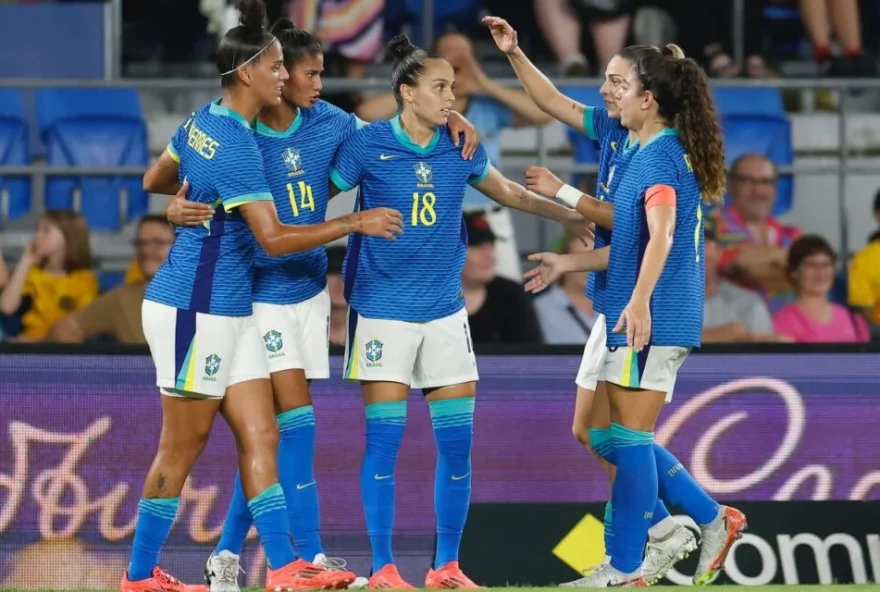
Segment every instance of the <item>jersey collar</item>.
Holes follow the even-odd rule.
[[[211,103],[209,111],[211,115],[229,117],[237,121],[249,130],[253,130],[253,126],[240,114],[229,109],[221,104],[222,99],[218,99]]]
[[[296,116],[286,130],[280,131],[274,129],[264,124],[258,120],[256,122],[256,130],[259,134],[271,137],[284,138],[291,136],[298,130],[302,123],[303,115],[303,110],[298,107]]]
[[[403,128],[399,114],[390,120],[392,130],[395,137],[403,146],[411,150],[417,154],[423,155],[428,154],[435,148],[440,138],[441,130],[439,127],[435,129],[434,135],[429,143],[426,147],[422,147],[412,141]]]
[[[674,136],[679,136],[680,134],[679,130],[675,128],[665,128],[650,138],[645,143],[642,149],[646,148],[649,145],[656,140],[662,137],[671,135]]]

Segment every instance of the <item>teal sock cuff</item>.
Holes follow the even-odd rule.
[[[275,483],[248,501],[248,507],[254,517],[273,510],[286,507],[286,503],[282,488],[279,483]]]
[[[612,423],[610,429],[610,435],[615,442],[615,446],[623,446],[646,445],[653,442],[654,433],[630,429],[618,423]]]
[[[148,513],[167,519],[174,520],[178,509],[180,498],[149,498],[139,500],[139,509]]]
[[[604,522],[610,525],[612,520],[612,502],[606,502],[604,513]]]
[[[315,424],[314,410],[312,404],[283,412],[276,417],[280,430],[284,431]]]
[[[446,399],[429,402],[429,410],[434,428],[448,428],[469,425],[473,424],[475,404],[475,397],[464,397],[466,398]]]
[[[389,423],[398,423],[405,422],[407,413],[407,400],[402,401],[383,402],[371,404],[366,406],[365,411],[367,420],[383,421]]]

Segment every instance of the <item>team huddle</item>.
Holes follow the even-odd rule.
[[[610,62],[602,89],[606,107],[585,107],[563,96],[518,48],[516,32],[502,18],[483,19],[531,98],[545,112],[589,135],[601,153],[597,198],[586,196],[541,167],[527,170],[527,188],[507,179],[493,167],[467,120],[453,111],[453,67],[398,37],[388,47],[395,61],[391,80],[399,114],[368,125],[320,99],[323,56],[319,41],[284,19],[267,32],[262,0],[238,0],[242,24],[227,32],[216,55],[224,97],[198,110],[182,125],[143,179],[147,190],[174,195],[166,214],[178,227],[174,247],[146,291],[142,319],[162,395],[163,425],[157,452],[144,484],[131,557],[121,592],[239,592],[240,550],[251,527],[255,525],[267,559],[266,590],[371,588],[414,589],[398,572],[392,551],[396,461],[404,432],[409,388],[420,388],[428,404],[437,448],[435,487],[437,550],[423,587],[434,589],[479,589],[459,567],[459,548],[470,502],[473,422],[478,374],[460,282],[468,244],[461,210],[467,184],[498,203],[562,223],[567,232],[584,237],[595,231],[595,250],[571,255],[536,254],[537,267],[526,273],[526,291],[538,292],[569,271],[591,271],[587,293],[602,316],[590,336],[577,378],[574,435],[607,467],[613,487],[605,518],[606,561],[566,587],[644,587],[657,581],[699,545],[694,535],[671,518],[664,501],[692,517],[702,530],[695,584],[711,584],[746,525],[742,513],[713,501],[670,452],[653,441],[654,424],[664,403],[671,400],[676,374],[691,349],[700,345],[704,288],[702,200],[723,198],[724,157],[717,119],[703,73],[675,47],[631,46]],[[327,266],[325,244],[350,235],[343,273],[349,317],[343,378],[360,382],[366,413],[366,444],[359,482],[373,562],[369,579],[347,571],[345,561],[327,556],[322,545],[317,485],[314,472],[315,422],[309,381],[329,378]],[[204,567],[208,586],[185,585],[159,567],[159,556],[176,515],[181,490],[220,412],[235,435],[240,467],[220,540]],[[335,194],[358,187],[356,213],[325,222],[328,202]]]

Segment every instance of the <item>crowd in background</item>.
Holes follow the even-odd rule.
[[[877,5],[856,0],[744,0],[744,63],[736,63],[733,54],[731,1],[667,0],[536,0],[532,3],[446,1],[439,4],[435,47],[456,71],[456,108],[474,124],[495,167],[501,168],[501,131],[510,127],[544,125],[549,119],[522,90],[503,87],[487,75],[471,39],[481,33],[477,18],[483,9],[506,17],[522,29],[525,46],[553,57],[563,77],[601,74],[605,62],[638,34],[674,39],[714,77],[772,77],[772,61],[787,35],[784,25],[766,28],[767,9],[799,10],[798,25],[811,43],[818,73],[833,76],[873,76],[875,66],[862,41],[877,15]],[[846,253],[838,255],[821,236],[808,236],[772,217],[779,178],[775,164],[759,153],[738,158],[729,171],[727,206],[706,216],[706,308],[703,338],[705,342],[811,342],[844,343],[866,342],[880,329],[880,229],[848,263]],[[93,270],[87,223],[77,212],[52,210],[42,217],[32,240],[16,264],[0,259],[0,329],[7,340],[71,343],[107,339],[123,343],[144,343],[139,314],[145,286],[166,257],[175,235],[162,216],[146,216],[138,225],[133,245],[135,256],[124,283],[101,295]],[[461,282],[475,343],[584,344],[597,318],[584,294],[587,274],[571,274],[535,298],[522,291],[522,258],[509,212],[470,189],[463,205],[468,231],[468,255]],[[327,76],[363,77],[367,65],[380,59],[384,40],[404,28],[419,42],[421,17],[418,0],[268,0],[271,17],[290,16],[300,27],[316,32],[328,51]],[[236,22],[228,0],[159,0],[149,3],[123,2],[128,44],[150,40],[141,48],[160,61],[192,51],[192,31],[205,31],[204,46]],[[330,247],[331,344],[344,344],[345,306],[341,276],[344,247]],[[391,93],[368,97],[335,97],[336,102],[369,121],[391,117],[397,108]],[[560,235],[552,247],[559,253],[588,248],[577,240]],[[874,215],[880,225],[880,192],[874,202]],[[526,39],[529,31],[544,33],[542,38]],[[643,10],[656,11],[646,21]]]

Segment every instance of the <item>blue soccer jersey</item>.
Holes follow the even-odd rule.
[[[358,131],[340,148],[331,171],[331,180],[343,191],[360,184],[359,209],[387,207],[400,211],[404,220],[404,233],[393,241],[355,234],[350,241],[345,263],[345,287],[350,306],[364,317],[412,322],[425,322],[449,316],[464,307],[461,277],[467,249],[462,204],[467,184],[476,185],[488,176],[491,164],[481,145],[472,161],[465,161],[444,127],[438,128],[428,146],[423,148],[413,143],[402,128],[399,116],[389,121],[375,122]]]
[[[180,309],[225,316],[249,316],[252,312],[252,289],[256,248],[253,235],[237,207],[257,201],[271,201],[272,197],[264,175],[261,155],[256,143],[252,125],[238,114],[221,105],[219,100],[200,109],[179,128],[167,149],[172,158],[179,162],[179,179],[188,179],[190,185],[188,199],[215,207],[214,217],[203,226],[177,228],[176,240],[167,258],[147,288],[146,299]]]
[[[671,250],[651,299],[652,329],[650,344],[666,346],[699,347],[702,328],[705,294],[704,244],[702,226],[702,202],[700,186],[694,174],[687,154],[675,129],[666,129],[647,142],[633,157],[617,189],[605,304],[609,346],[626,346],[626,333],[611,333],[634,291],[649,236],[645,206],[646,192],[653,187],[663,185],[671,187],[676,193],[676,222]]]
[[[617,171],[617,160],[622,154],[622,149],[627,143],[629,131],[620,124],[619,120],[612,119],[609,115],[607,108],[587,106],[584,113],[584,128],[587,136],[592,140],[599,151],[598,180],[595,198],[604,201],[612,201],[613,197],[610,190]],[[599,313],[603,312],[602,292],[606,288],[607,276],[605,271],[598,271],[589,273],[586,296],[592,300],[594,309]],[[599,249],[610,244],[611,230],[597,225],[595,229],[594,249]]]
[[[329,171],[332,160],[339,146],[358,129],[359,119],[324,101],[320,101],[310,109],[301,109],[289,128],[281,133],[257,122],[257,143],[261,151],[267,178],[280,220],[285,224],[298,225],[318,224],[325,221],[329,195]],[[327,262],[326,250],[323,246],[312,250],[273,258],[258,247],[253,297],[255,302],[286,305],[306,301],[321,292],[326,286]]]

